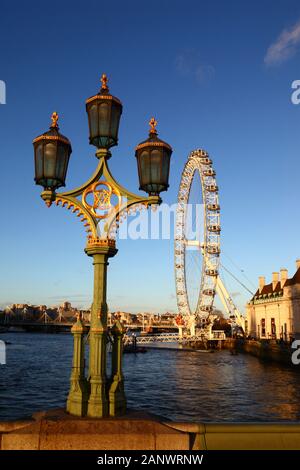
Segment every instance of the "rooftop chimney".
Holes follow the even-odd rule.
[[[300,259],[297,259],[296,262],[296,269],[297,271],[300,267]]]
[[[272,275],[272,286],[273,290],[274,290],[279,280],[279,273],[277,272],[273,272]]]
[[[261,293],[263,288],[265,285],[265,277],[263,276],[259,276],[259,293]]]
[[[288,277],[288,270],[286,268],[282,268],[280,271],[280,279],[281,287],[282,289]]]

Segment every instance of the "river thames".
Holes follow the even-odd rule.
[[[251,422],[298,421],[300,417],[300,366],[292,368],[273,363],[265,363],[247,354],[231,355],[229,351],[223,350],[211,354],[194,351],[185,351],[150,349],[144,354],[124,354],[124,370],[128,408],[143,409],[169,419],[182,421],[221,422]],[[68,334],[8,333],[0,335],[0,339],[12,343],[7,346],[7,365],[0,365],[0,420],[15,419],[30,416],[33,412],[58,407],[64,407],[69,387],[72,355],[72,336]]]

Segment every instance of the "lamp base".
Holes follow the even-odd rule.
[[[48,208],[49,207],[50,207],[55,200],[56,199],[56,195],[55,191],[51,190],[45,190],[41,193],[41,197],[45,202]]]
[[[98,159],[105,158],[108,160],[112,155],[110,151],[108,149],[104,148],[101,148],[97,150],[95,155]]]

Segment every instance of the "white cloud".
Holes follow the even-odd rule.
[[[270,46],[268,49],[264,59],[264,62],[267,66],[278,65],[287,60],[294,55],[297,51],[297,47],[300,43],[300,19],[292,28],[283,30],[276,41],[272,44]]]
[[[214,77],[215,71],[214,67],[210,65],[199,65],[196,69],[195,73],[196,77],[196,80],[199,82],[204,82],[208,81]]]
[[[180,75],[186,76],[190,74],[191,72],[191,66],[190,59],[187,55],[186,53],[182,52],[176,56],[175,61],[175,68]]]
[[[175,68],[178,74],[184,77],[192,77],[199,83],[203,83],[211,80],[215,74],[215,70],[213,66],[209,65],[203,64],[198,53],[193,49],[184,49],[178,53],[175,59]]]

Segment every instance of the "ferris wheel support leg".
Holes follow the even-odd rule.
[[[245,332],[245,323],[244,319],[236,306],[233,302],[224,284],[220,278],[218,276],[217,281],[216,288],[219,296],[228,314],[232,314],[235,315],[238,324]]]
[[[193,316],[190,321],[190,334],[192,337],[196,335],[196,320],[194,316]]]
[[[224,286],[219,276],[217,278],[216,286],[216,290],[219,297],[225,309],[227,314],[230,314],[231,312],[226,300],[226,297],[223,290]]]

